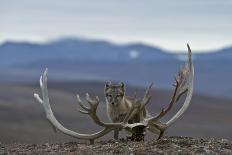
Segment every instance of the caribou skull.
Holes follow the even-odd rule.
[[[35,92],[34,96],[43,107],[46,113],[46,116],[48,120],[52,125],[55,130],[57,129],[63,133],[70,136],[80,139],[90,140],[90,143],[93,143],[95,139],[99,138],[105,135],[115,129],[124,129],[133,133],[137,129],[146,129],[151,132],[155,134],[159,134],[159,138],[161,138],[165,130],[170,126],[186,111],[190,104],[193,93],[194,69],[191,56],[191,49],[187,43],[188,51],[188,60],[185,65],[184,68],[180,69],[179,74],[175,78],[175,89],[170,102],[167,108],[163,108],[160,113],[156,116],[148,116],[144,118],[138,123],[129,124],[128,121],[131,116],[135,111],[142,114],[143,110],[152,97],[149,93],[151,85],[147,90],[142,100],[137,99],[127,114],[122,122],[118,123],[106,123],[100,120],[97,114],[97,108],[100,101],[98,97],[92,98],[87,92],[86,96],[86,100],[89,104],[88,108],[85,104],[83,104],[78,94],[77,99],[78,103],[82,109],[79,110],[79,112],[89,115],[97,125],[98,125],[104,128],[102,130],[95,133],[89,134],[84,134],[75,132],[66,128],[60,123],[58,121],[55,117],[51,108],[49,100],[47,85],[47,74],[48,70],[46,69],[42,76],[40,78],[40,85],[42,94],[42,98],[37,94]],[[168,121],[163,124],[160,120],[166,113],[170,111],[173,106],[179,99],[184,93],[187,93],[186,98],[180,110]]]

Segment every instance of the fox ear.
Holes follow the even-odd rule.
[[[124,91],[125,89],[125,84],[122,82],[120,82],[120,86]]]
[[[105,85],[105,89],[108,89],[111,84],[110,80],[109,82],[108,80]]]

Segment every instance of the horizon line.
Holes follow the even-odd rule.
[[[186,48],[185,50],[184,48],[187,44],[188,42],[184,43],[183,48],[183,49],[180,50],[180,49],[173,50],[167,47],[160,46],[156,44],[154,44],[144,41],[132,41],[134,40],[128,41],[118,41],[110,39],[103,38],[87,37],[69,36],[62,36],[64,37],[59,37],[47,39],[37,38],[7,38],[0,40],[0,46],[8,42],[19,43],[23,43],[38,44],[42,45],[60,41],[65,40],[74,40],[93,41],[99,41],[106,42],[110,44],[118,45],[119,46],[135,44],[141,44],[155,48],[157,48],[163,50],[163,52],[180,54],[185,53]],[[214,48],[206,49],[198,49],[193,51],[193,53],[213,53],[226,48],[231,47],[232,47],[232,42],[231,44],[218,47]],[[191,44],[190,42],[190,46],[192,47]]]

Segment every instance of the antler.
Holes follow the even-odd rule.
[[[160,113],[156,116],[152,117],[153,116],[147,116],[146,118],[142,117],[143,112],[145,109],[145,107],[151,98],[150,91],[153,84],[150,85],[146,91],[144,96],[142,100],[137,100],[135,94],[135,101],[127,114],[124,119],[121,123],[108,123],[102,122],[99,118],[97,114],[97,108],[100,102],[98,97],[93,98],[86,94],[86,100],[89,104],[89,107],[85,106],[80,99],[79,95],[77,95],[77,99],[78,103],[82,109],[78,111],[84,114],[88,114],[93,120],[96,124],[103,127],[101,131],[91,134],[83,134],[72,131],[66,128],[61,124],[57,120],[54,115],[50,105],[48,94],[47,85],[47,74],[48,70],[46,69],[42,76],[40,78],[40,84],[42,95],[42,100],[37,93],[33,95],[43,107],[46,113],[46,116],[48,120],[52,125],[54,129],[57,129],[65,134],[79,139],[83,139],[90,140],[91,144],[96,139],[103,136],[111,131],[115,129],[125,129],[132,132],[134,128],[135,129],[139,127],[143,128],[148,127],[149,131],[155,133],[160,132],[159,138],[162,136],[164,131],[171,125],[186,111],[190,104],[193,93],[193,87],[194,69],[191,56],[191,49],[187,43],[188,51],[188,61],[183,69],[180,70],[179,75],[175,79],[175,90],[172,97],[168,107],[165,109],[163,108]],[[165,123],[161,123],[160,120],[166,113],[170,111],[173,106],[186,91],[187,95],[183,105],[179,111],[168,121]],[[134,112],[139,112],[141,119],[140,123],[128,124],[128,121]]]
[[[186,91],[187,91],[187,95],[183,105],[181,109],[167,122],[165,124],[168,126],[172,125],[187,109],[189,106],[190,105],[193,93],[194,74],[194,67],[192,62],[192,58],[191,51],[189,44],[187,44],[188,50],[188,61],[185,66],[184,74],[185,82],[182,83],[177,96],[178,96],[177,99]]]
[[[153,83],[151,83],[145,92],[144,96],[141,102],[141,109],[144,109],[145,107],[149,102],[150,101],[152,96],[150,94],[151,89],[153,85]]]
[[[182,69],[180,69],[180,71],[177,77],[175,77],[175,85],[174,83],[175,89],[170,102],[167,108],[163,108],[160,113],[156,116],[152,117],[151,116],[144,120],[148,125],[151,132],[157,133],[157,129],[160,130],[160,134],[159,138],[161,137],[164,131],[168,127],[174,123],[187,109],[189,107],[193,93],[193,85],[194,71],[193,62],[192,64],[191,50],[188,44],[187,43],[188,51],[188,60],[186,63],[185,67]],[[173,106],[179,99],[182,95],[186,93],[187,91],[187,95],[184,103],[180,110],[167,122],[165,123],[161,123],[159,120],[169,112]]]
[[[140,122],[141,121],[145,118],[144,113],[145,112],[146,114],[146,110],[145,107],[150,101],[152,96],[150,94],[151,89],[153,85],[153,84],[152,82],[146,90],[143,98],[140,100],[136,98],[135,97],[135,102],[138,106],[138,110],[140,118]]]
[[[159,120],[166,114],[170,111],[174,104],[187,90],[185,87],[184,89],[182,88],[186,85],[184,85],[184,78],[186,78],[185,71],[187,70],[183,70],[181,69],[178,76],[176,77],[175,78],[175,85],[174,83],[175,89],[170,102],[168,107],[165,109],[166,108],[162,108],[161,112],[156,116],[149,119],[151,120],[148,121],[155,122]]]
[[[131,125],[127,125],[127,123],[131,115],[137,107],[139,105],[135,104],[133,105],[130,110],[125,117],[122,123],[105,123],[100,120],[96,113],[97,113],[97,108],[100,101],[99,100],[98,96],[95,97],[95,99],[91,98],[89,94],[87,92],[86,95],[86,100],[90,106],[90,107],[85,106],[81,100],[78,94],[77,95],[77,99],[78,103],[83,110],[79,109],[78,110],[79,112],[83,114],[87,114],[92,118],[94,122],[100,126],[105,127],[120,127],[122,128],[130,126]]]
[[[84,110],[79,110],[82,114],[87,114],[92,118],[94,122],[100,126],[104,127],[104,129],[98,132],[91,134],[83,134],[72,131],[66,128],[60,123],[57,120],[54,115],[52,110],[51,109],[48,93],[47,86],[47,75],[48,69],[46,69],[42,76],[40,78],[40,84],[42,95],[42,100],[39,95],[35,93],[34,96],[37,100],[40,104],[41,103],[46,113],[46,116],[48,120],[52,125],[54,129],[58,129],[60,131],[65,134],[79,139],[83,139],[90,140],[91,143],[93,143],[95,139],[96,139],[103,136],[116,128],[127,129],[131,129],[135,126],[140,124],[139,123],[135,124],[127,124],[128,121],[131,115],[136,108],[137,108],[136,105],[132,106],[132,107],[125,117],[122,123],[105,123],[100,120],[96,113],[99,102],[99,97],[98,99],[97,95],[95,99],[91,98],[87,93],[86,95],[86,99],[90,106],[90,107],[85,106],[82,102],[79,96],[80,95],[77,95],[77,99],[78,103],[82,108]]]

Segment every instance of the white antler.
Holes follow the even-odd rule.
[[[165,130],[171,125],[186,111],[190,104],[193,93],[194,68],[192,62],[191,49],[187,43],[188,51],[188,61],[183,69],[180,70],[179,75],[175,79],[175,90],[169,105],[166,109],[163,108],[160,113],[156,116],[151,116],[143,117],[145,107],[151,98],[150,91],[152,83],[148,88],[142,100],[136,99],[136,93],[135,95],[135,99],[133,104],[129,111],[121,123],[105,123],[100,120],[97,114],[97,108],[100,101],[98,97],[93,98],[86,94],[86,100],[90,107],[85,106],[80,99],[79,95],[77,95],[77,99],[78,103],[82,109],[78,112],[89,115],[93,120],[96,124],[104,128],[100,131],[92,134],[83,134],[72,131],[62,126],[56,119],[51,109],[48,95],[47,84],[47,74],[48,70],[46,69],[42,76],[40,78],[40,84],[42,95],[42,100],[37,93],[33,95],[42,105],[46,113],[46,117],[55,129],[57,129],[65,134],[79,139],[83,139],[90,140],[91,144],[96,139],[103,136],[111,131],[115,129],[125,129],[129,131],[135,135],[142,135],[143,129],[148,128],[148,130],[156,134],[159,132],[160,133],[159,138],[161,138]],[[170,111],[173,106],[186,91],[187,95],[183,105],[179,111],[168,121],[165,123],[160,122],[161,118],[166,115],[166,113]],[[131,118],[134,113],[139,113],[141,118],[139,123],[128,124],[128,120]],[[136,130],[140,128],[142,130]]]
[[[165,109],[163,108],[160,113],[156,116],[153,117],[151,116],[143,120],[148,124],[150,132],[158,133],[157,132],[158,129],[160,131],[160,135],[159,138],[161,138],[163,134],[164,131],[171,125],[186,111],[190,104],[193,93],[194,72],[194,67],[192,61],[191,50],[188,44],[187,43],[188,51],[188,60],[185,66],[185,68],[181,69],[178,76],[175,79],[175,90],[174,92],[171,100],[168,107]],[[165,123],[161,123],[160,120],[160,119],[170,111],[173,106],[186,91],[187,93],[187,95],[182,107],[181,108],[170,120]]]
[[[186,77],[186,82],[182,85],[178,95],[182,95],[183,92],[187,91],[187,95],[183,105],[181,109],[167,122],[165,124],[168,126],[172,125],[187,109],[189,106],[190,105],[193,93],[194,74],[194,67],[192,62],[192,58],[191,51],[189,44],[187,44],[188,50],[188,62],[186,63],[185,70],[188,75],[184,76]],[[180,97],[177,97],[177,101],[178,99]]]
[[[142,125],[138,123],[136,124],[127,124],[129,118],[132,113],[135,109],[136,105],[132,107],[122,123],[105,123],[100,120],[96,113],[99,102],[99,98],[97,97],[93,100],[87,93],[86,95],[86,99],[90,106],[91,107],[86,107],[86,106],[82,104],[82,102],[79,97],[79,95],[77,95],[77,99],[79,104],[82,108],[84,110],[79,110],[82,114],[87,114],[92,118],[95,123],[103,127],[104,127],[104,129],[98,132],[91,134],[83,134],[72,131],[66,128],[61,124],[58,122],[54,115],[50,105],[47,87],[47,75],[48,69],[46,69],[42,76],[40,78],[40,84],[42,95],[42,99],[40,98],[38,94],[35,93],[34,96],[37,100],[40,104],[41,103],[45,111],[47,119],[51,123],[54,128],[54,129],[58,129],[60,131],[65,134],[79,139],[83,139],[90,140],[91,144],[96,139],[103,136],[116,128],[127,129],[131,129],[135,126],[138,125]]]

